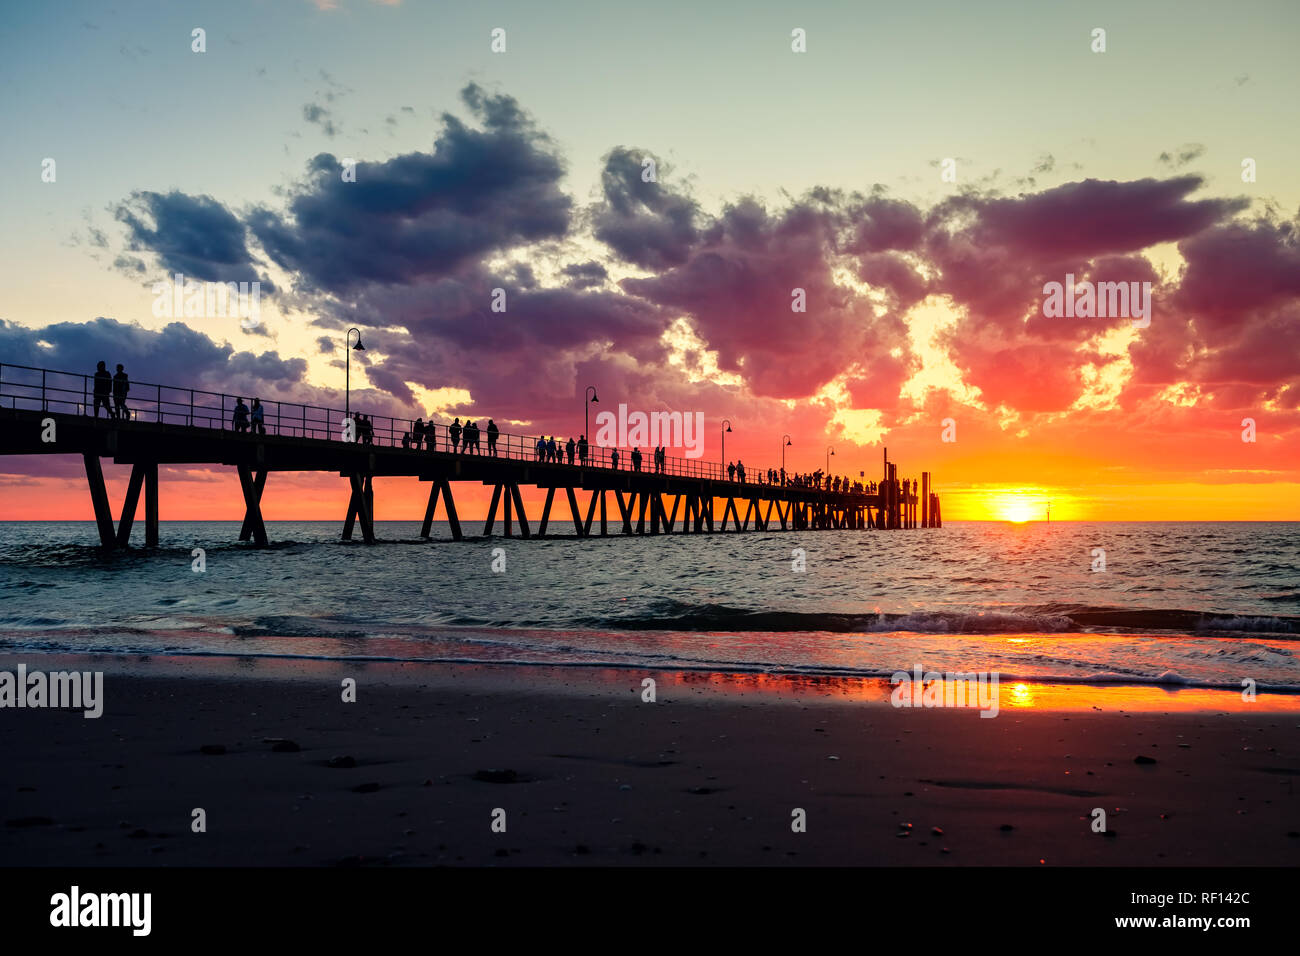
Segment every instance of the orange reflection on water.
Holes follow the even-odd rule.
[[[1238,691],[1167,686],[1109,684],[1103,685],[1039,683],[1021,681],[999,684],[997,700],[1000,709],[1031,709],[1056,711],[1197,712],[1300,713],[1300,695],[1260,693],[1254,702],[1244,701]],[[871,704],[889,704],[896,689],[888,679],[800,675],[732,673],[668,672],[654,675],[661,688],[675,686],[730,694],[763,693],[795,698],[852,699]],[[952,682],[943,681],[936,696],[943,699]],[[617,680],[627,680],[616,670],[603,673]]]
[[[415,684],[434,694],[440,686],[467,691],[552,691],[563,694],[585,694],[596,684],[640,694],[642,679],[654,677],[661,697],[672,688],[700,693],[733,696],[756,694],[803,703],[849,701],[871,706],[889,706],[897,688],[888,679],[748,672],[658,671],[636,668],[537,667],[487,664],[445,664],[248,657],[233,658],[192,656],[91,654],[84,657],[48,655],[49,666],[66,668],[88,661],[108,673],[134,673],[141,676],[330,681],[362,671],[391,684]],[[1116,684],[1091,685],[1017,681],[998,684],[997,699],[998,710],[1176,712],[1300,713],[1300,694],[1259,693],[1253,702],[1244,701],[1238,690]],[[942,681],[937,699],[953,696],[946,693],[953,682]],[[964,708],[977,718],[978,708],[970,705]]]

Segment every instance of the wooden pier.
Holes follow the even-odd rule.
[[[233,429],[235,396],[133,382],[130,394],[130,418],[93,417],[94,385],[91,376],[0,364],[0,455],[81,455],[102,548],[128,547],[142,489],[146,547],[158,544],[160,465],[222,465],[236,470],[246,507],[239,540],[269,544],[261,500],[273,472],[330,472],[349,482],[351,493],[342,528],[342,539],[350,541],[358,528],[365,543],[374,543],[374,478],[410,477],[430,485],[420,535],[428,539],[440,505],[454,540],[466,537],[452,491],[456,482],[477,482],[494,488],[482,535],[492,535],[500,522],[501,534],[526,538],[549,536],[553,520],[571,520],[577,536],[737,533],[746,531],[900,529],[941,526],[941,508],[928,471],[918,481],[899,478],[896,465],[885,454],[877,494],[728,479],[725,463],[668,457],[661,471],[631,470],[625,451],[616,468],[609,448],[591,448],[586,461],[540,461],[534,437],[501,434],[490,454],[485,435],[476,454],[450,448],[443,422],[433,430],[433,446],[410,447],[410,421],[374,417],[367,428],[357,429],[357,419],[344,411],[270,401],[264,406],[264,433]],[[115,523],[100,463],[106,458],[132,469],[119,519]],[[535,526],[526,513],[521,487],[545,490],[545,501]]]

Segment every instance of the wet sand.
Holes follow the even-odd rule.
[[[0,802],[0,864],[13,866],[438,865],[1295,865],[1300,859],[1296,700],[1266,696],[1247,706],[1231,693],[1174,694],[1054,688],[986,720],[973,709],[894,709],[886,685],[760,677],[593,670],[160,658],[144,661],[28,655],[28,669],[103,669],[106,701],[100,720],[57,710],[0,710],[4,771]],[[344,677],[357,680],[356,703],[341,701]],[[643,702],[642,678],[657,680],[655,703]],[[194,808],[206,811],[206,833],[191,832]],[[1094,809],[1106,811],[1107,834],[1091,830]],[[797,809],[806,815],[806,833],[791,830]]]

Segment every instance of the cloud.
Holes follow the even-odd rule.
[[[329,110],[315,103],[309,103],[304,105],[302,110],[303,118],[308,122],[319,126],[326,136],[333,138],[338,132]]]
[[[282,358],[274,353],[237,352],[231,345],[217,342],[177,321],[155,331],[103,316],[84,323],[64,322],[33,329],[0,320],[0,350],[12,363],[92,375],[98,361],[105,361],[111,367],[122,362],[133,378],[173,386],[223,392],[248,391],[257,387],[282,391],[303,384],[307,362],[300,358]],[[137,398],[143,398],[143,392],[137,389]]]
[[[378,414],[430,414],[429,400],[449,413],[524,422],[545,433],[569,431],[587,384],[638,407],[688,409],[831,438],[869,419],[891,434],[942,409],[994,437],[1012,424],[1049,436],[1061,421],[1147,429],[1209,409],[1300,406],[1300,379],[1294,361],[1300,304],[1297,222],[1273,216],[1249,219],[1244,198],[1206,195],[1201,177],[1181,174],[1127,181],[1087,179],[1006,195],[989,181],[927,205],[874,188],[860,192],[819,187],[774,201],[743,195],[707,209],[674,170],[649,151],[618,145],[600,159],[601,188],[594,202],[580,208],[564,190],[565,159],[518,101],[470,84],[461,93],[463,117],[445,113],[430,148],[357,164],[350,183],[332,153],[316,155],[280,205],[255,207],[240,218],[211,197],[135,192],[120,213],[134,249],[154,252],[167,267],[201,279],[252,273],[267,258],[284,271],[321,332],[314,348],[338,361],[343,328],[363,327],[368,351],[353,355],[370,386],[353,391],[353,404]],[[195,341],[169,330],[170,339],[145,341],[178,357],[154,362],[141,350],[134,362],[243,390],[277,381],[290,394],[337,400],[336,390],[312,388],[289,359]],[[1069,273],[1081,281],[1151,283],[1155,312],[1151,327],[1133,333],[1130,318],[1052,320],[1043,315],[1043,285]],[[1177,407],[1159,396],[1192,383],[1200,406]],[[1175,244],[1185,265],[1167,274],[1156,268],[1164,244]],[[92,350],[68,355],[82,367],[112,342],[97,332]],[[914,311],[943,313],[932,335]],[[137,342],[129,326],[112,326],[110,338]],[[1044,153],[1033,172],[1056,172],[1056,160]],[[49,350],[27,341],[27,352],[49,365]],[[1199,154],[1191,144],[1169,162],[1189,162]]]
[[[1158,162],[1171,168],[1177,169],[1187,165],[1204,154],[1206,148],[1203,144],[1191,143],[1183,146],[1172,153],[1163,151],[1158,157]]]
[[[463,90],[461,98],[483,127],[476,130],[448,113],[432,151],[403,154],[383,162],[358,162],[355,182],[344,181],[339,160],[324,152],[309,162],[306,176],[282,213],[261,207],[248,218],[249,226],[269,256],[280,266],[294,273],[304,289],[341,295],[373,283],[407,283],[444,277],[487,254],[523,243],[563,236],[569,230],[572,201],[558,186],[565,169],[548,138],[536,128],[511,97],[491,96],[472,84]]]
[[[151,251],[168,274],[178,272],[192,279],[217,282],[242,282],[261,281],[263,293],[274,292],[273,285],[267,278],[260,278],[247,245],[245,225],[218,201],[208,196],[193,196],[175,190],[165,194],[149,191],[137,191],[114,209],[116,219],[126,226],[129,251]],[[119,259],[125,271],[137,271],[138,258]]]
[[[650,269],[658,269],[683,263],[700,237],[696,222],[700,217],[698,206],[688,195],[665,184],[671,170],[649,151],[617,147],[605,157],[602,175],[603,201],[592,212],[593,231],[596,238],[605,243],[624,261]],[[654,172],[654,181],[647,181],[651,168]]]

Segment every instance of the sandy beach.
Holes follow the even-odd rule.
[[[142,660],[28,655],[28,668],[105,670],[105,715],[92,721],[73,711],[8,709],[0,713],[0,743],[7,757],[0,830],[0,859],[5,865],[204,866],[265,865],[913,865],[918,866],[1293,865],[1300,860],[1300,804],[1295,797],[1300,719],[1293,698],[1264,696],[1247,706],[1235,694],[1029,687],[1034,706],[1005,707],[995,720],[965,709],[895,709],[884,683],[606,670],[179,658]],[[1090,829],[1096,807],[1107,813],[1107,834]],[[343,679],[357,680],[356,703],[342,701]],[[644,677],[656,679],[656,701],[642,701]],[[206,833],[191,832],[194,809],[205,810]],[[796,809],[806,814],[806,832],[793,832]]]

